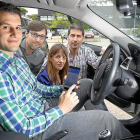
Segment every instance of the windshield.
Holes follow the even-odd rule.
[[[137,4],[135,3],[133,3],[133,8],[131,12],[131,15],[127,16],[125,16],[118,11],[117,12],[116,4],[116,0],[92,0],[88,5],[91,10],[104,19],[117,28],[127,35],[133,39],[137,42],[140,43],[140,8],[137,8]]]

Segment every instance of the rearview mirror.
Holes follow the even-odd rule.
[[[116,7],[119,12],[123,14],[125,15],[123,16],[127,16],[131,15],[131,12],[133,8],[133,0],[116,0]]]

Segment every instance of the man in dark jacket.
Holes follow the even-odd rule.
[[[33,21],[28,24],[28,25],[25,32],[25,36],[22,40],[19,48],[17,52],[19,56],[20,56],[26,61],[30,68],[32,72],[35,76],[37,75],[43,63],[45,56],[44,52],[39,48],[45,44],[46,39],[47,29],[45,25],[45,24],[40,21]]]

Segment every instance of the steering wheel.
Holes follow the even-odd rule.
[[[115,80],[120,78],[121,77],[120,73],[121,70],[119,66],[120,52],[120,48],[118,44],[116,43],[112,43],[106,50],[102,57],[98,67],[96,70],[93,80],[92,90],[91,91],[91,101],[94,105],[98,105],[99,104],[104,100],[106,96],[112,93],[116,88],[115,84]],[[112,62],[106,62],[106,60],[111,52],[113,49],[113,58]]]

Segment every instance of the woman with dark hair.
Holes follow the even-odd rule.
[[[63,44],[54,44],[51,48],[48,54],[48,58],[47,63],[43,71],[38,75],[37,80],[43,84],[46,85],[62,85],[63,83],[64,76],[67,75],[68,69],[69,67],[68,56],[66,48]]]

